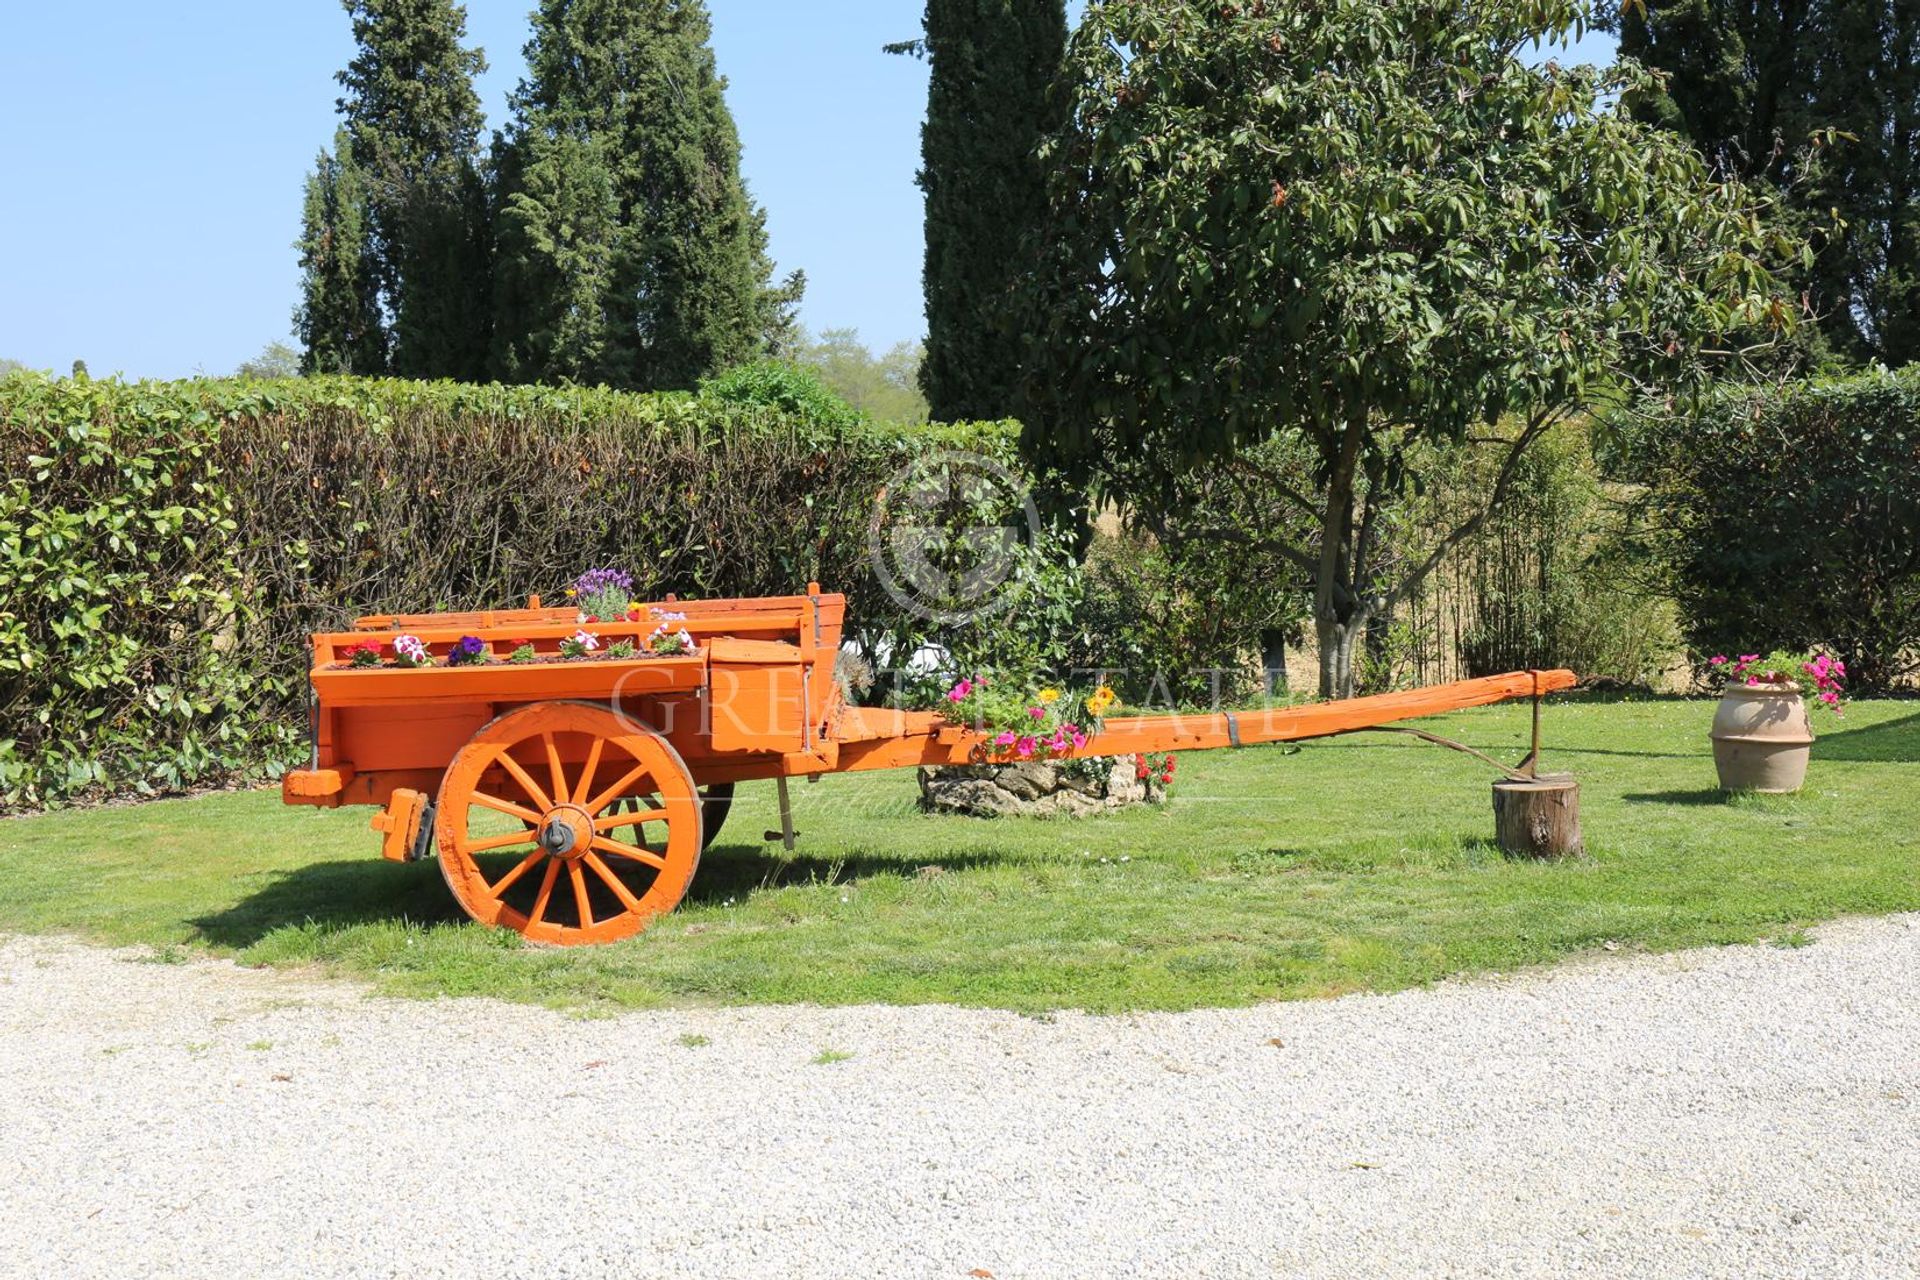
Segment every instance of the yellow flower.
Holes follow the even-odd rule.
[[[1093,693],[1085,702],[1086,710],[1096,718],[1103,716],[1117,701],[1117,696],[1110,687],[1102,686]]]
[[[1062,695],[1058,689],[1049,688],[1041,690],[1038,694],[1039,701],[1043,704],[1051,704],[1057,702]]]
[[[572,588],[568,588],[565,592],[566,598],[574,598],[578,595],[576,589]]]

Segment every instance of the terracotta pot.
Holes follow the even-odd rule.
[[[1805,781],[1814,736],[1804,697],[1796,685],[1729,685],[1720,702],[1711,731],[1720,785],[1725,790],[1782,794],[1797,791]]]

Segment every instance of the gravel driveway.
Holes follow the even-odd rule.
[[[945,1008],[687,1010],[594,1021],[484,1001],[409,1002],[367,997],[358,987],[217,964],[164,965],[66,943],[0,938],[0,1274],[25,1276],[896,1277],[1519,1276],[1920,1277],[1920,916],[1831,925],[1810,948],[1748,947],[1578,963],[1557,971],[1394,995],[1176,1015],[1042,1020]]]

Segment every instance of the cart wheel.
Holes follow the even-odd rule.
[[[533,941],[558,945],[606,943],[634,935],[681,902],[702,850],[702,808],[685,761],[663,737],[599,705],[557,701],[522,708],[494,720],[459,751],[443,778],[435,827],[444,877],[461,907],[482,924],[516,931]]]
[[[702,853],[710,848],[729,815],[734,800],[735,783],[714,783],[698,791],[703,815],[703,830]],[[616,812],[636,812],[647,803],[642,797],[626,797],[616,803]]]
[[[715,783],[700,791],[703,814],[703,852],[710,847],[727,819],[734,801],[735,783]]]

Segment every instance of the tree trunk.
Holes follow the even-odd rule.
[[[1355,639],[1366,623],[1365,609],[1354,587],[1355,570],[1353,541],[1356,476],[1367,426],[1365,410],[1356,410],[1345,428],[1337,458],[1328,479],[1315,598],[1316,633],[1319,645],[1320,693],[1323,698],[1342,699],[1354,696],[1353,660]]]
[[[1345,699],[1355,696],[1354,647],[1362,627],[1350,621],[1343,621],[1337,618],[1316,618],[1316,631],[1319,648],[1320,696],[1325,699]]]
[[[1497,842],[1502,851],[1511,856],[1539,859],[1562,859],[1583,856],[1584,848],[1579,816],[1579,787],[1571,774],[1555,774],[1528,781],[1503,780],[1492,785]]]

